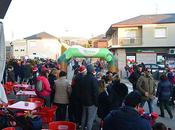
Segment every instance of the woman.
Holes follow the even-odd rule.
[[[48,79],[49,71],[47,70],[43,70],[42,72],[41,70],[40,76],[37,77],[36,81],[36,85],[35,87],[37,95],[45,100],[45,105],[48,107],[50,107],[50,98],[51,90],[50,85]]]
[[[156,97],[158,97],[158,100],[160,104],[159,108],[160,106],[160,114],[161,112],[160,116],[163,117],[164,117],[164,108],[166,109],[171,119],[173,118],[173,116],[169,106],[169,100],[172,94],[172,85],[168,79],[166,75],[162,75],[160,78],[160,82],[158,83],[157,94],[156,92]]]
[[[57,79],[55,82],[55,91],[54,102],[58,107],[58,109],[56,111],[56,120],[61,121],[65,121],[66,119],[66,113],[69,102],[69,97],[71,93],[71,86],[67,79],[66,80],[67,73],[63,71],[62,70],[59,74],[60,79]]]
[[[50,101],[52,105],[54,99],[55,91],[55,81],[58,77],[58,70],[55,68],[53,68],[50,73],[49,75],[49,79],[48,77],[51,89]]]

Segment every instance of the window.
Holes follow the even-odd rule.
[[[18,49],[15,49],[15,51],[18,51]]]
[[[159,28],[155,28],[154,37],[157,38],[165,38],[166,37],[167,29],[166,27],[163,27]]]
[[[125,33],[125,37],[130,38],[136,38],[136,31],[138,30],[132,29],[128,30],[126,30]]]

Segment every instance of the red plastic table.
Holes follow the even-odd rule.
[[[31,111],[36,109],[42,106],[42,104],[41,103],[37,103],[24,101],[20,101],[18,102],[17,102],[13,104],[8,106],[7,108],[11,109],[22,110],[27,111]]]
[[[19,91],[15,94],[18,96],[20,95],[27,96],[36,96],[37,95],[35,91]]]

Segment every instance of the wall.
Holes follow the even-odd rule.
[[[13,43],[14,47],[13,48],[13,53],[15,58],[19,58],[25,56],[29,56],[29,58],[39,57],[44,58],[46,58],[57,59],[58,55],[59,57],[61,53],[61,45],[57,40],[51,39],[43,39],[41,40],[18,40]],[[14,51],[17,50],[19,51]],[[25,51],[20,51],[23,50]]]
[[[168,46],[166,47],[171,46],[175,46],[175,36],[174,38],[175,30],[175,24],[151,24],[149,25],[143,25],[142,32],[143,36],[142,34],[143,38],[142,36],[143,42],[142,40],[143,46]],[[155,38],[154,36],[154,32],[156,27],[167,27],[167,37],[165,38]]]
[[[117,57],[118,64],[119,74],[121,78],[124,78],[125,76],[125,72],[124,68],[126,65],[126,53],[125,49],[117,49],[115,53]]]

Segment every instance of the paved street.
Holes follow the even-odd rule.
[[[168,114],[165,110],[165,118],[163,118],[159,117],[157,121],[160,122],[162,122],[166,124],[168,128],[169,127],[173,129],[171,130],[175,130],[175,107],[172,107],[172,111],[174,118],[172,119],[170,119]],[[130,83],[127,79],[123,79],[120,81],[124,83],[128,86],[130,92],[131,90],[132,92],[132,85]],[[154,103],[154,111],[158,113],[159,115],[160,113],[159,114],[160,110],[157,106],[156,103],[157,100],[155,100]],[[147,105],[147,102],[144,107],[147,113],[148,112],[149,112]]]

